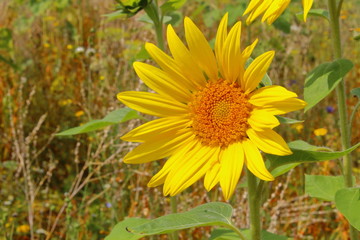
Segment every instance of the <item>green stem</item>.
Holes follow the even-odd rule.
[[[346,100],[345,81],[343,78],[336,88],[337,97],[338,101],[339,123],[340,127],[342,148],[343,150],[348,149],[351,145],[350,141],[351,141],[349,132],[348,123],[348,119],[346,105]],[[340,2],[338,6],[336,0],[328,0],[328,6],[330,17],[330,24],[332,33],[332,37],[334,54],[335,59],[338,59],[342,57],[340,26],[339,18],[342,4],[342,0]],[[353,187],[352,174],[352,163],[350,154],[343,156],[343,174],[345,181],[346,187]],[[356,229],[350,225],[350,236],[352,240],[358,239],[358,235]]]
[[[250,223],[251,239],[254,240],[261,240],[261,228],[260,209],[260,204],[261,200],[260,196],[257,196],[257,186],[258,186],[257,182],[257,178],[248,170],[247,171],[248,193],[248,198],[250,213]]]
[[[155,31],[157,42],[158,47],[162,50],[164,50],[163,30],[163,17],[161,13],[161,10],[159,9],[157,1],[152,1],[152,3],[146,6],[144,9],[149,18],[153,21]]]
[[[174,197],[170,197],[170,201],[171,209],[172,213],[177,213],[177,200],[176,196],[172,196]],[[172,240],[176,240],[180,239],[178,237],[178,232],[176,231],[172,233],[171,234],[171,238]]]

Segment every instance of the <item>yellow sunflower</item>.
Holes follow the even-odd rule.
[[[262,14],[263,14],[262,21],[267,21],[268,24],[272,24],[283,12],[286,9],[290,2],[290,0],[251,0],[247,8],[244,13],[244,15],[249,14],[250,14],[246,20],[247,24],[253,22],[256,18]],[[312,6],[313,2],[313,0],[302,0],[302,2],[304,10],[304,19],[305,23],[308,13]]]
[[[176,195],[204,176],[204,186],[209,192],[219,181],[225,198],[229,199],[233,193],[240,177],[244,163],[250,171],[260,179],[270,181],[274,179],[266,168],[260,151],[278,155],[292,154],[282,137],[272,130],[280,123],[274,115],[282,114],[303,108],[306,103],[298,98],[296,94],[280,86],[257,87],[264,76],[274,56],[274,51],[267,52],[258,57],[245,69],[245,63],[250,56],[256,44],[257,40],[241,52],[240,47],[241,22],[237,22],[228,33],[227,29],[228,15],[226,14],[219,25],[215,45],[215,55],[204,36],[188,17],[184,21],[187,48],[180,39],[170,24],[167,29],[167,38],[172,57],[167,55],[153,44],[147,42],[146,49],[161,69],[141,62],[134,63],[135,71],[148,87],[152,88],[156,93],[130,91],[118,93],[117,98],[131,108],[159,118],[139,126],[122,137],[123,140],[142,143],[124,157],[123,162],[133,164],[144,163],[168,157],[164,166],[148,183],[149,188],[163,184],[163,195]]]

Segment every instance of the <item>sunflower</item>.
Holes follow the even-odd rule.
[[[145,48],[162,69],[140,62],[134,62],[134,68],[137,74],[149,88],[157,93],[131,91],[118,93],[117,98],[129,107],[139,111],[159,118],[141,125],[123,136],[123,140],[142,143],[124,157],[123,162],[131,164],[140,164],[168,157],[162,169],[147,183],[150,188],[163,184],[163,195],[176,195],[204,176],[204,187],[209,191],[219,182],[225,198],[229,199],[233,193],[240,177],[244,163],[254,175],[263,180],[270,181],[274,179],[266,168],[260,151],[277,155],[287,155],[292,153],[281,136],[272,130],[280,121],[274,116],[303,108],[306,103],[298,98],[296,94],[280,86],[271,86],[257,88],[265,74],[274,56],[274,51],[267,52],[254,59],[245,70],[245,65],[258,41],[256,40],[242,51],[240,49],[241,22],[237,22],[228,33],[227,29],[228,15],[226,14],[221,20],[216,37],[215,55],[202,33],[188,17],[184,21],[187,48],[177,35],[170,24],[167,29],[167,38],[172,57],[166,54],[153,44],[147,42]]]
[[[268,24],[272,24],[283,12],[286,9],[290,2],[290,0],[251,0],[246,10],[245,9],[244,15],[250,13],[246,21],[248,25],[249,24],[256,19],[259,15],[263,14],[262,21],[267,21]],[[306,22],[307,15],[311,8],[313,3],[313,0],[302,0],[302,2],[304,10],[304,21]]]

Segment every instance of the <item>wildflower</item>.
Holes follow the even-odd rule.
[[[68,44],[67,47],[68,50],[72,50],[73,48],[74,47],[70,44]]]
[[[75,49],[75,53],[80,54],[84,53],[85,52],[85,48],[81,46],[80,46]]]
[[[184,22],[186,39],[188,48],[184,45],[170,24],[167,29],[168,44],[173,57],[167,55],[153,44],[147,43],[145,47],[154,60],[160,65],[161,69],[139,62],[134,63],[135,71],[144,82],[157,93],[131,91],[119,93],[117,98],[128,106],[143,113],[160,117],[134,129],[122,137],[123,140],[143,143],[124,157],[124,163],[137,164],[169,157],[162,169],[148,183],[149,188],[164,184],[163,191],[164,195],[176,195],[204,176],[204,186],[209,192],[218,182],[222,188],[225,199],[229,199],[233,193],[241,174],[244,163],[251,172],[261,179],[269,181],[274,179],[266,168],[260,151],[278,155],[292,154],[282,137],[272,130],[280,123],[274,115],[281,114],[303,108],[306,104],[293,93],[280,86],[269,86],[257,89],[274,56],[274,51],[269,51],[254,59],[246,70],[245,63],[250,56],[258,40],[240,52],[241,22],[237,22],[228,33],[227,29],[228,15],[226,14],[221,21],[217,34],[214,54],[203,34],[188,17]]]
[[[284,11],[286,9],[290,2],[290,0],[251,0],[247,8],[244,13],[244,15],[249,14],[249,15],[246,21],[248,25],[249,24],[262,14],[263,14],[262,21],[267,21],[268,24],[272,24]],[[313,0],[302,0],[304,11],[304,21],[306,22],[307,15],[311,8],[313,3]]]
[[[76,117],[80,117],[84,115],[84,111],[80,110],[79,112],[78,110],[75,114]]]
[[[59,106],[64,106],[72,104],[73,100],[72,102],[72,99],[64,99],[62,100],[61,100],[58,102]]]
[[[294,124],[293,123],[292,128],[297,129],[295,130],[299,133],[303,130],[304,126],[302,123],[296,123],[298,124]]]
[[[31,230],[30,229],[29,225],[25,224],[23,225],[21,225],[16,228],[16,231],[19,233],[27,233]]]
[[[327,106],[326,109],[327,113],[334,113],[335,110],[334,107],[330,106]]]
[[[327,134],[328,130],[325,128],[318,128],[320,129],[315,129],[314,132],[315,135],[318,136],[323,136]]]

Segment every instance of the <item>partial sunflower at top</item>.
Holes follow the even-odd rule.
[[[269,67],[274,56],[274,51],[268,51],[255,58],[246,69],[245,65],[258,41],[257,40],[241,52],[241,22],[237,22],[228,33],[228,16],[226,13],[221,22],[216,37],[214,53],[201,31],[189,18],[185,18],[184,24],[187,46],[183,43],[170,24],[167,29],[167,39],[172,57],[169,56],[153,44],[147,43],[145,47],[160,68],[141,62],[134,63],[135,71],[147,86],[157,93],[131,91],[118,93],[117,98],[130,108],[159,118],[141,125],[123,136],[123,140],[142,143],[124,157],[123,162],[131,164],[144,163],[168,157],[162,169],[148,183],[149,188],[164,185],[163,189],[164,195],[176,195],[203,177],[204,185],[209,192],[218,182],[222,189],[225,199],[229,199],[233,193],[239,180],[244,164],[255,175],[262,180],[271,181],[275,179],[266,168],[260,151],[277,155],[288,155],[292,153],[283,138],[272,129],[280,124],[275,116],[303,108],[307,103],[297,98],[296,94],[280,86],[271,86],[257,88]]]
[[[289,4],[291,0],[251,0],[247,8],[244,13],[244,15],[249,14],[248,19],[247,17],[246,23],[249,24],[262,14],[263,14],[262,21],[267,21],[268,24],[271,24],[282,14]],[[307,15],[311,8],[313,3],[313,0],[302,0],[304,11],[304,21],[306,22]]]

